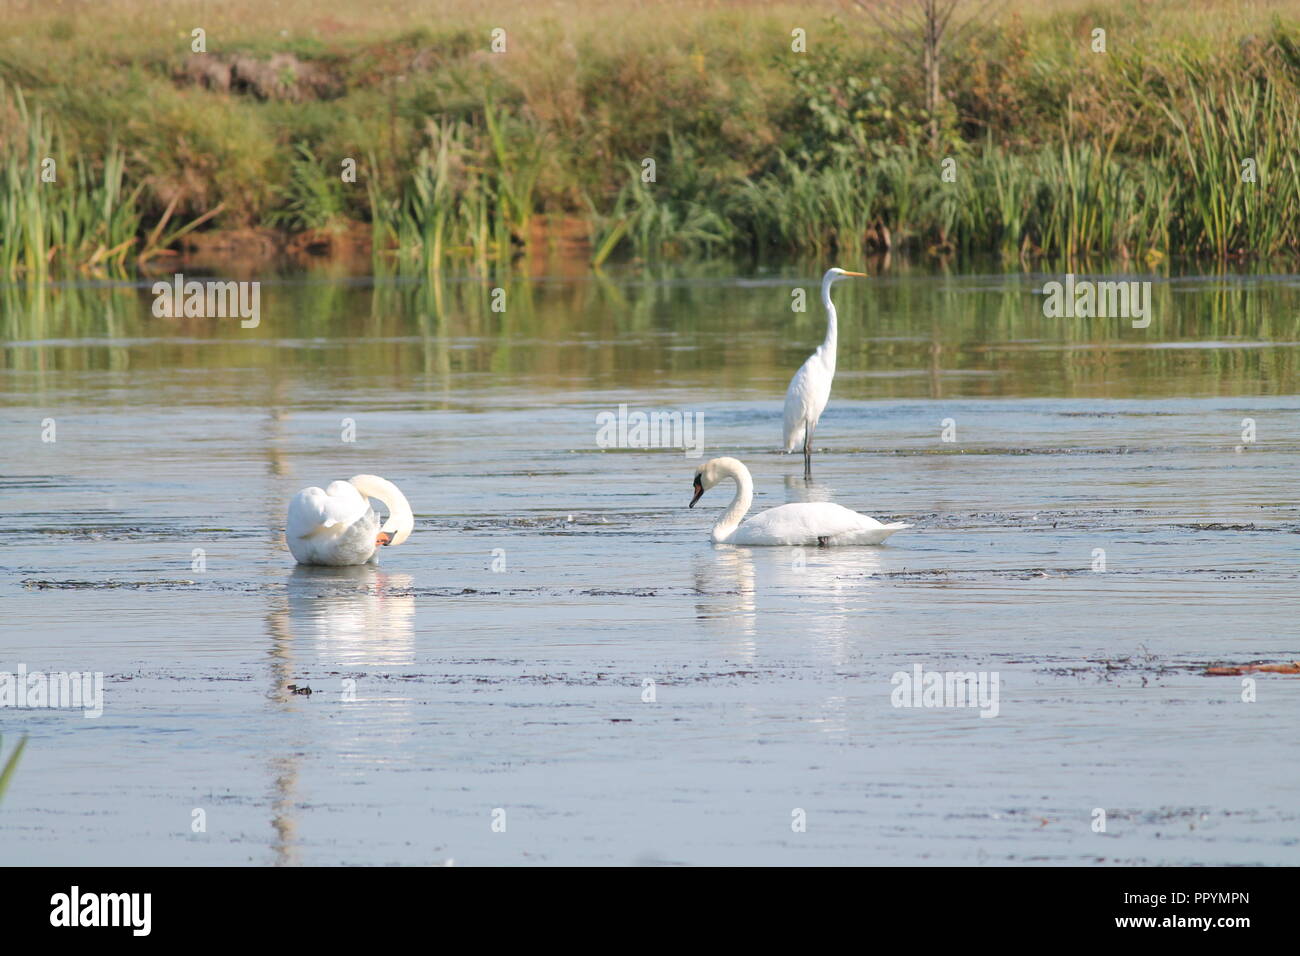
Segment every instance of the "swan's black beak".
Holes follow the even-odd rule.
[[[703,494],[704,491],[700,477],[697,475],[694,480],[693,489],[694,487],[694,495],[688,507],[693,508]]]

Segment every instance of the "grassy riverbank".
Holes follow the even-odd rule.
[[[0,274],[38,276],[57,269],[121,270],[183,243],[250,234],[271,245],[294,233],[323,248],[370,237],[381,262],[427,269],[451,258],[490,260],[559,243],[598,262],[610,255],[666,256],[729,252],[857,255],[883,246],[929,252],[997,250],[1009,259],[1051,255],[1290,257],[1300,254],[1300,170],[1292,148],[1300,133],[1300,4],[1065,3],[1044,14],[1033,4],[1004,3],[990,32],[955,39],[946,52],[940,106],[927,114],[919,65],[851,3],[557,3],[511,13],[509,4],[408,1],[323,13],[311,2],[192,4],[109,0],[11,5],[0,59]],[[807,31],[807,53],[791,52],[794,28]],[[1107,53],[1092,52],[1095,28],[1105,28]],[[205,30],[206,53],[190,52],[196,27]],[[504,52],[491,51],[494,28],[504,29]],[[642,181],[645,160],[654,160],[654,182]],[[55,181],[41,181],[51,158]]]

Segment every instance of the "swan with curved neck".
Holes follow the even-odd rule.
[[[734,480],[737,487],[736,496],[712,528],[711,539],[716,543],[747,545],[796,545],[819,546],[869,545],[880,544],[896,532],[912,526],[901,522],[885,524],[837,504],[825,502],[803,502],[786,504],[760,513],[744,520],[753,500],[753,484],[751,474],[743,463],[734,458],[724,457],[708,461],[695,473],[693,485],[694,494],[689,506],[693,508],[706,491],[726,479]]]
[[[811,456],[813,435],[820,417],[828,402],[836,365],[837,337],[837,313],[831,298],[831,287],[835,282],[852,277],[866,277],[864,273],[850,272],[836,267],[828,270],[823,277],[821,291],[822,304],[827,315],[827,330],[825,339],[794,375],[787,390],[784,408],[784,433],[785,451],[790,454],[802,445],[805,465],[805,479],[811,479]]]
[[[286,527],[286,542],[296,561],[301,564],[344,566],[376,563],[379,547],[400,545],[408,538],[414,527],[414,516],[407,499],[394,484],[381,477],[362,474],[345,481],[334,481],[325,489],[310,487],[299,492],[290,502]],[[372,497],[388,508],[388,517],[382,527],[369,501]]]

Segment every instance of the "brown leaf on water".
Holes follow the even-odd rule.
[[[1300,675],[1300,660],[1287,663],[1255,664],[1228,666],[1215,666],[1207,668],[1206,674],[1210,676],[1237,676],[1249,673],[1264,672]]]

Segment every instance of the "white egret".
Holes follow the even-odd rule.
[[[287,514],[286,541],[291,552],[299,564],[345,566],[376,562],[378,547],[401,545],[414,528],[414,516],[406,498],[394,484],[375,475],[358,475],[347,481],[334,481],[325,490],[312,486],[301,491],[291,500]],[[368,498],[377,499],[388,508],[388,518],[382,528]]]
[[[828,270],[823,277],[821,292],[822,303],[827,314],[827,333],[824,341],[793,376],[786,394],[784,410],[784,437],[786,454],[793,452],[802,444],[804,456],[804,477],[811,480],[811,456],[813,435],[819,419],[828,402],[836,365],[837,335],[837,314],[830,296],[831,287],[836,281],[851,277],[867,277],[864,273],[851,272],[835,267]]]
[[[912,526],[901,522],[885,524],[834,503],[824,502],[802,502],[786,504],[760,513],[742,522],[753,500],[753,479],[746,466],[737,459],[723,457],[707,461],[694,476],[694,495],[689,505],[693,508],[705,491],[729,477],[736,482],[737,492],[730,505],[713,527],[710,537],[714,542],[741,545],[801,545],[832,546],[880,544],[896,532]]]

